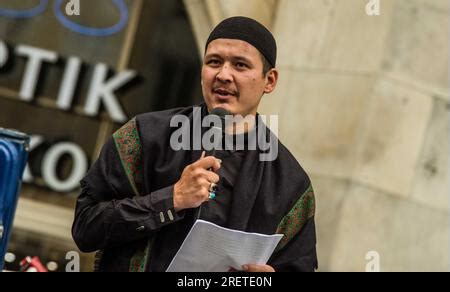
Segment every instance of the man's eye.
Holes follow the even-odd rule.
[[[239,62],[240,63],[236,63],[236,67],[241,68],[247,68],[248,67],[247,64]]]
[[[220,62],[218,60],[212,59],[214,60],[210,60],[206,63],[209,65],[218,65]]]

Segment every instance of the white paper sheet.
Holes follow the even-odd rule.
[[[254,233],[250,233],[224,228],[210,222],[202,220],[197,220],[190,231],[179,250],[168,267],[167,272],[227,272],[231,267],[237,270],[242,270],[242,265],[247,264],[266,264],[277,245],[283,236],[282,234],[268,235]]]

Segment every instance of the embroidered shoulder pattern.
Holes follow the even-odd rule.
[[[123,168],[135,195],[141,195],[143,178],[142,167],[142,147],[136,123],[136,119],[134,118],[113,134],[115,145],[120,157]],[[137,250],[130,260],[129,271],[132,272],[144,272],[146,264],[148,261],[151,245],[151,240],[149,240],[145,246]]]
[[[284,236],[279,243],[276,249],[276,251],[281,249],[299,233],[307,221],[314,216],[315,212],[315,201],[314,192],[312,186],[310,185],[293,207],[288,213],[282,220],[278,226],[276,234],[284,234]]]
[[[142,189],[142,183],[143,179],[141,158],[142,156],[142,147],[137,127],[135,118],[134,118],[113,134],[113,138],[122,163],[122,165],[135,195],[139,195]]]

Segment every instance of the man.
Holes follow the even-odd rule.
[[[175,131],[170,122],[176,116],[185,116],[194,126],[188,130],[195,132],[195,109],[190,107],[140,115],[136,117],[115,133],[104,147],[99,158],[82,181],[82,192],[78,199],[72,232],[76,243],[83,252],[99,251],[96,269],[100,271],[165,271],[178,250],[196,219],[200,218],[231,229],[268,234],[280,233],[285,234],[266,266],[252,263],[234,269],[251,272],[296,271],[314,271],[317,267],[315,226],[314,221],[315,204],[313,190],[309,178],[288,150],[276,139],[277,156],[269,161],[261,161],[261,150],[220,150],[207,157],[202,149],[186,150],[174,150],[172,137]],[[263,95],[270,93],[275,89],[278,78],[276,67],[276,43],[271,33],[263,26],[254,20],[243,17],[234,17],[225,20],[214,29],[207,42],[202,70],[202,89],[205,102],[198,110],[203,118],[217,108],[221,108],[233,115],[254,118],[225,126],[225,137],[235,137],[252,133],[267,133],[274,139],[274,135],[260,121],[257,109]],[[248,139],[244,139],[247,147],[250,143]]]

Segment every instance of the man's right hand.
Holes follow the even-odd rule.
[[[197,208],[204,202],[209,200],[210,193],[209,189],[212,183],[218,184],[219,180],[219,176],[215,173],[221,168],[220,161],[212,156],[205,157],[205,152],[203,152],[201,158],[193,164],[187,166],[184,170],[179,181],[174,186],[174,193],[173,198],[174,204],[174,208],[176,212],[180,211],[184,209]]]

